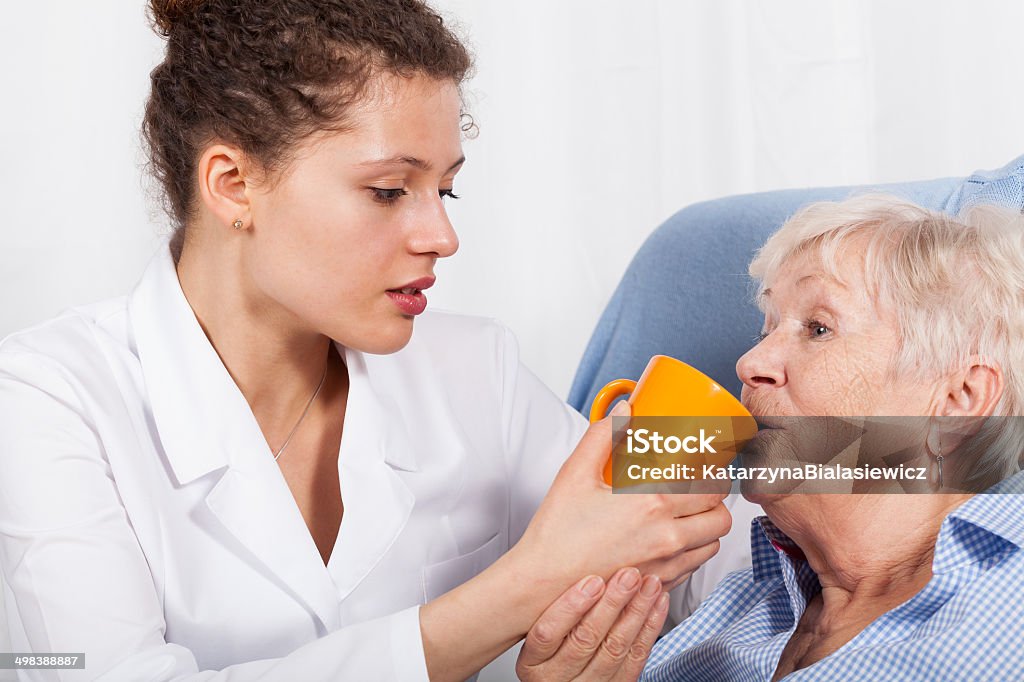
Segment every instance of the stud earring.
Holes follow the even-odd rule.
[[[243,221],[240,219],[236,219],[233,223],[233,227],[236,229],[241,229],[243,226]]]

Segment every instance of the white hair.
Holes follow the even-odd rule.
[[[824,270],[841,282],[837,262],[842,251],[855,237],[864,250],[865,283],[870,296],[897,315],[900,345],[890,367],[891,378],[910,375],[922,380],[938,378],[966,365],[970,356],[978,355],[1002,370],[1005,388],[993,414],[1013,417],[990,419],[968,446],[979,455],[976,478],[996,476],[1001,479],[1019,470],[1024,431],[1024,381],[1020,371],[1024,371],[1024,216],[1010,209],[988,205],[973,206],[957,217],[932,211],[893,196],[866,193],[840,202],[820,202],[805,207],[792,216],[763,246],[749,266],[749,273],[758,282],[757,301],[762,306],[762,294],[788,259],[802,253],[819,259]]]

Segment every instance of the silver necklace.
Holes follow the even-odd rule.
[[[276,462],[290,441],[292,437],[308,412],[310,407],[316,398],[324,382],[329,364],[329,357],[328,361],[325,365],[324,371],[319,383],[314,393],[307,404],[302,414],[289,434],[283,444],[274,457],[275,462]]]

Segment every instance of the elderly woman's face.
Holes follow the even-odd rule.
[[[888,374],[889,363],[898,349],[898,330],[895,314],[879,308],[866,292],[863,267],[863,245],[853,240],[840,256],[838,268],[842,283],[828,275],[815,258],[804,254],[791,257],[767,286],[764,298],[765,320],[761,341],[737,361],[737,372],[743,383],[741,400],[755,416],[818,415],[827,416],[924,415],[931,395],[928,387],[902,378],[895,382]]]

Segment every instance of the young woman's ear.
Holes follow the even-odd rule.
[[[216,144],[206,149],[200,158],[198,165],[198,186],[200,199],[222,226],[234,226],[238,220],[244,225],[249,223],[250,208],[247,188],[251,178],[247,176],[244,155],[236,148],[222,144]]]

